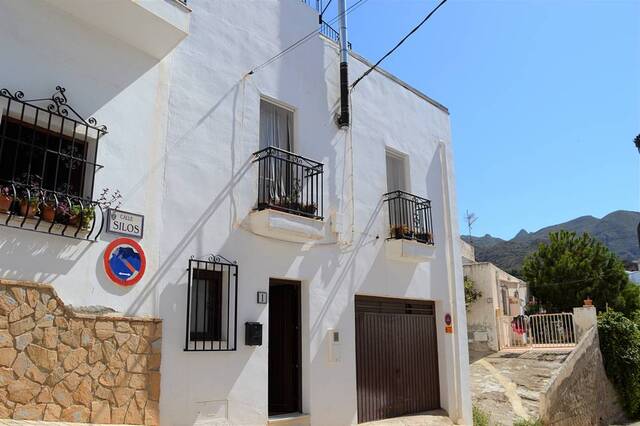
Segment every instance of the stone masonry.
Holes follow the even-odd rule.
[[[160,374],[162,323],[160,319],[129,317],[118,314],[97,315],[74,312],[62,302],[50,285],[0,279],[0,418],[111,424],[136,424],[159,425],[159,410]]]

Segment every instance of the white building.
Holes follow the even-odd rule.
[[[471,424],[466,324],[448,109],[381,69],[372,73],[351,92],[351,127],[339,130],[334,117],[340,106],[339,50],[329,30],[252,74],[248,72],[318,27],[318,11],[299,0],[221,1],[131,0],[89,2],[78,0],[1,0],[0,5],[0,87],[9,90],[1,95],[0,183],[15,200],[0,217],[0,278],[52,283],[63,302],[76,306],[102,305],[130,315],[147,315],[163,319],[160,415],[162,425],[188,425],[226,419],[230,424],[265,425],[274,414],[303,413],[298,424],[343,425],[442,407],[458,424]],[[86,209],[82,217],[64,211],[62,204],[96,201],[104,189],[122,194],[120,210],[144,216],[144,233],[137,241],[147,255],[144,275],[136,263],[127,263],[141,279],[133,286],[119,286],[108,277],[103,260],[108,244],[120,236],[106,231],[106,211]],[[247,345],[246,322],[262,323],[262,345]],[[352,81],[371,65],[352,52],[349,71]],[[49,99],[60,84],[69,104],[48,110]],[[43,198],[55,207],[55,223],[47,222]],[[36,199],[30,211],[19,209],[27,191]],[[85,221],[91,232],[77,231],[75,220]],[[40,218],[24,218],[40,205]],[[25,181],[48,190],[37,191]]]
[[[467,313],[468,337],[469,348],[478,351],[497,351],[501,349],[500,334],[500,326],[504,327],[505,321],[508,326],[513,318],[525,314],[524,308],[528,300],[528,284],[520,279],[504,271],[490,262],[476,262],[474,246],[460,239],[464,273],[464,276],[472,280],[475,288],[481,293],[477,300],[471,304]]]

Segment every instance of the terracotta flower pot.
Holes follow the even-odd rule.
[[[72,215],[69,217],[68,224],[69,226],[78,227],[79,227],[80,221],[80,215]]]
[[[26,200],[22,200],[20,204],[20,212],[22,216],[27,216],[25,217],[31,218],[35,217],[37,213],[37,204],[30,202]]]
[[[1,195],[0,198],[0,212],[1,212],[5,213],[9,211],[13,202],[13,197],[5,195]]]
[[[45,222],[53,223],[55,220],[56,214],[56,210],[55,206],[47,204],[44,204],[42,208],[41,215],[42,220],[47,221]]]
[[[589,298],[588,298],[583,301],[585,307],[586,306],[593,306],[593,301]]]

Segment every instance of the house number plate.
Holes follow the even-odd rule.
[[[106,232],[125,235],[139,238],[143,238],[144,221],[144,217],[145,216],[119,210],[109,209],[107,216],[107,223]]]

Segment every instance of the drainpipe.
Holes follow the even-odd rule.
[[[341,102],[340,113],[337,117],[337,123],[340,128],[345,128],[349,127],[350,120],[349,107],[349,97],[348,60],[347,20],[346,15],[346,0],[338,0],[338,10],[340,21],[339,35],[340,39],[340,86]]]

